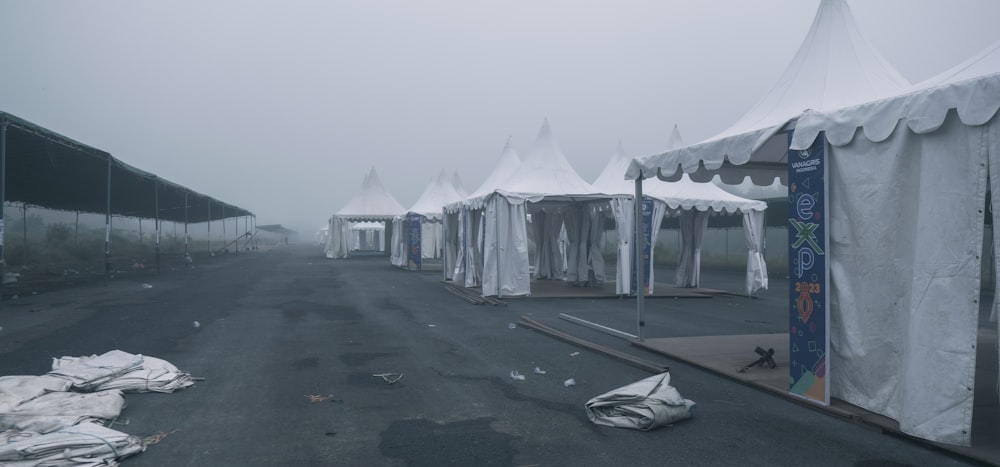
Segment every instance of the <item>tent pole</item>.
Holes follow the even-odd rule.
[[[185,202],[184,211],[184,252],[185,258],[189,255],[188,244],[188,194],[185,190],[184,197]]]
[[[0,123],[0,292],[2,292],[2,278],[4,274],[5,263],[4,262],[4,244],[3,240],[4,234],[4,224],[3,207],[6,201],[5,194],[5,176],[7,132],[8,122],[5,120]],[[2,299],[0,299],[0,306],[2,306]]]
[[[635,288],[636,292],[637,322],[637,340],[644,341],[644,336],[643,332],[644,326],[644,286],[645,280],[644,273],[645,259],[643,256],[645,236],[642,231],[642,203],[643,199],[642,190],[642,179],[640,175],[635,181],[634,216],[634,232],[635,238],[633,245],[635,253],[636,281]]]
[[[211,200],[208,200],[207,203],[208,223],[207,228],[207,250],[211,255]]]
[[[78,246],[78,241],[79,219],[79,211],[76,211],[75,215],[76,219],[75,221],[74,242],[74,247],[77,248]]]
[[[222,208],[221,212],[222,230],[222,237],[225,251],[229,251],[226,247],[227,243],[225,242],[227,241],[226,236],[226,224],[225,209],[225,205],[223,205]]]
[[[27,204],[22,202],[22,234],[23,253],[22,268],[27,266],[28,262],[28,251],[27,228],[27,221],[26,216]]]
[[[155,238],[155,251],[156,271],[158,275],[160,272],[160,259],[161,227],[159,218],[158,189],[158,178],[154,178],[154,210],[155,212],[154,216]]]
[[[104,253],[105,261],[105,286],[107,284],[108,277],[112,269],[110,248],[111,226],[111,176],[112,160],[110,155],[107,155],[107,162],[106,185],[106,221],[105,244],[105,249]]]

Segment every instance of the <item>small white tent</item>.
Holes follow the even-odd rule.
[[[682,247],[678,263],[675,284],[680,287],[698,287],[700,280],[700,246],[709,214],[741,214],[744,218],[744,229],[747,237],[748,253],[746,293],[752,294],[761,288],[767,289],[767,271],[761,251],[761,240],[763,233],[763,214],[767,203],[742,198],[729,193],[710,183],[695,183],[685,176],[674,182],[649,184],[649,190],[644,192],[644,197],[654,200],[650,244],[655,245],[663,216],[680,216]],[[629,294],[631,290],[631,275],[634,205],[634,183],[624,179],[623,175],[630,161],[620,142],[617,150],[592,185],[595,191],[609,195],[621,195],[610,201],[618,232],[618,264],[616,294]],[[679,130],[675,124],[668,141],[669,149],[682,146]],[[654,268],[650,267],[648,279],[650,295],[654,290]],[[653,264],[655,248],[651,248],[649,263]]]
[[[481,285],[482,269],[482,247],[483,239],[482,224],[483,200],[513,174],[522,161],[508,139],[493,169],[476,190],[459,202],[448,204],[445,208],[444,226],[445,242],[443,263],[444,267],[443,274],[445,280],[451,280],[469,287]]]
[[[350,223],[368,221],[385,223],[406,211],[386,190],[373,166],[363,179],[361,192],[353,198],[340,210],[329,219],[329,238],[325,251],[327,258],[347,258],[350,254]]]
[[[439,175],[430,181],[422,193],[406,213],[420,215],[420,247],[422,259],[438,259],[442,257],[443,239],[442,223],[444,206],[461,200],[462,196],[457,192],[453,183],[454,179],[447,176],[446,172],[442,170]],[[407,236],[407,222],[406,215],[401,215],[393,219],[394,231],[393,245],[392,264],[402,267],[407,265],[407,245],[410,240]]]

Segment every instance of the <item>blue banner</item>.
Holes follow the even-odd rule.
[[[829,405],[829,381],[828,374],[829,336],[828,291],[829,287],[828,232],[826,221],[828,217],[827,164],[825,153],[825,134],[821,132],[808,150],[788,150],[789,225],[788,229],[790,269],[789,275],[790,323],[789,331],[790,393],[808,399]],[[792,134],[788,133],[789,144]]]
[[[644,295],[649,295],[650,271],[650,260],[652,247],[651,243],[652,233],[652,219],[654,203],[652,199],[644,197],[642,203],[642,213],[641,226],[644,240],[642,247],[642,260],[644,275],[643,291]],[[638,261],[635,261],[635,249],[633,249],[633,257],[631,275],[631,294],[636,294],[636,289],[638,284],[636,279]]]
[[[407,251],[407,268],[410,270],[422,271],[421,230],[422,215],[418,214],[410,213],[406,215],[405,222],[406,226],[405,228]]]

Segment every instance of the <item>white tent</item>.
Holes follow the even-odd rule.
[[[385,236],[386,224],[382,222],[367,221],[363,222],[349,222],[350,240],[350,251],[384,251],[385,247]]]
[[[451,179],[451,183],[455,191],[457,192],[461,199],[468,198],[469,194],[457,171],[454,171]]]
[[[351,247],[349,239],[351,238],[350,223],[355,222],[388,222],[394,217],[404,213],[405,209],[386,191],[373,166],[366,175],[362,183],[362,191],[348,202],[344,207],[332,216],[329,221],[329,239],[326,245],[325,251],[327,258],[347,258],[350,254]]]
[[[522,161],[508,139],[493,169],[479,187],[461,201],[445,206],[444,229],[445,234],[443,266],[444,279],[463,284],[467,287],[473,287],[481,284],[482,270],[482,251],[483,237],[482,224],[483,202],[486,196],[498,189],[514,172]]]
[[[700,182],[709,181],[718,174],[726,184],[739,184],[749,175],[759,185],[770,185],[776,177],[785,178],[787,139],[773,137],[786,129],[786,124],[807,109],[818,111],[836,109],[898,94],[910,85],[860,34],[845,0],[822,0],[812,25],[796,54],[772,89],[752,108],[726,130],[702,142],[651,156],[637,158],[628,170],[628,179],[658,177],[667,180],[676,180],[683,173],[688,173],[692,179]],[[740,166],[738,170],[727,170],[734,166]]]
[[[587,201],[606,200],[609,196],[596,194],[591,186],[576,173],[556,143],[546,118],[532,147],[515,171],[492,193],[483,197],[483,261],[482,292],[484,296],[525,295],[530,294],[530,274],[527,224],[530,213],[535,249],[534,279],[563,279],[563,257],[560,250],[560,236],[565,228],[566,280],[573,282],[589,282],[603,279],[603,258],[599,257],[601,240],[594,235],[603,235],[603,229],[592,228],[602,214]]]
[[[422,259],[441,259],[444,238],[442,228],[443,212],[444,206],[462,200],[463,196],[455,189],[454,178],[449,178],[443,169],[439,175],[430,181],[422,193],[406,213],[417,214],[421,217],[420,233],[421,255]],[[407,264],[406,214],[393,218],[394,231],[399,233],[394,236],[392,244],[393,248],[391,259],[392,264],[402,267]]]
[[[784,157],[774,158],[774,149],[805,150],[818,141],[826,145],[830,204],[827,213],[829,236],[831,345],[829,385],[833,396],[896,420],[904,433],[939,442],[968,445],[971,440],[983,225],[988,187],[993,205],[1000,203],[1000,187],[989,186],[1000,178],[1000,62],[996,46],[927,82],[887,96],[890,90],[861,85],[844,75],[868,64],[886,71],[888,65],[860,60],[850,68],[819,62],[820,80],[826,87],[869,89],[868,97],[838,95],[825,105],[790,108],[763,130],[717,139],[693,147],[633,160],[628,177],[671,176],[683,171],[711,177],[714,170],[730,181],[755,173],[754,181],[768,183],[788,170]],[[861,50],[843,50],[850,42],[828,41],[832,56],[872,56]],[[841,1],[823,0],[814,30],[822,17],[848,9]],[[796,126],[790,142],[785,134],[772,138],[790,123]],[[997,211],[992,212],[994,225],[1000,224]]]
[[[644,197],[654,200],[650,244],[655,245],[660,225],[664,216],[681,216],[682,246],[675,284],[681,287],[698,287],[700,277],[700,246],[709,214],[739,214],[743,216],[748,249],[746,293],[752,294],[761,288],[767,288],[767,272],[762,253],[761,242],[763,231],[763,214],[767,203],[742,198],[729,193],[710,183],[697,183],[684,176],[675,182],[649,184],[649,189],[644,192]],[[595,191],[609,195],[622,195],[611,201],[612,211],[615,217],[618,234],[618,262],[616,294],[629,294],[631,290],[631,275],[634,205],[634,183],[622,177],[630,161],[620,142],[617,150],[592,185]],[[668,142],[669,148],[682,146],[679,130],[675,124]],[[654,290],[654,269],[650,266],[648,279],[650,295]],[[649,262],[653,265],[655,248],[651,248]]]

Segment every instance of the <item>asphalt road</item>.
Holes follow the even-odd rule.
[[[474,306],[445,291],[438,273],[401,271],[379,256],[327,261],[316,246],[294,246],[211,259],[193,269],[115,278],[111,282],[28,296],[4,303],[0,313],[0,375],[46,373],[53,357],[87,355],[116,349],[163,358],[202,379],[195,386],[173,394],[130,394],[119,430],[143,436],[168,434],[141,454],[124,460],[124,466],[377,466],[437,466],[792,465],[835,466],[968,465],[968,461],[912,441],[880,433],[629,345],[625,341],[557,319],[561,311],[624,326],[634,322],[633,301],[613,299],[509,299],[506,307]],[[671,367],[672,386],[697,403],[695,418],[647,432],[599,426],[588,421],[583,405],[589,398],[651,375],[639,369],[524,328],[508,326],[523,315],[593,341]],[[785,332],[783,319],[750,307],[759,300],[717,298],[650,301],[648,334],[658,337],[720,333]],[[515,369],[527,377],[515,382],[508,376]]]

